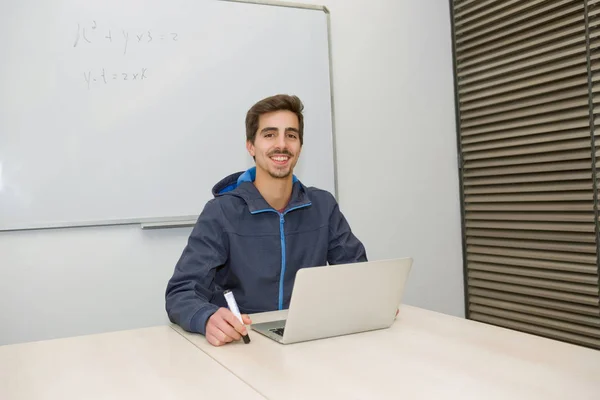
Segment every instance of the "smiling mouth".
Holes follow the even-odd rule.
[[[270,158],[275,164],[280,165],[286,165],[290,158],[290,156],[286,155],[282,155],[278,154],[278,155],[271,156]]]

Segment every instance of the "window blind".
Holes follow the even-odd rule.
[[[451,2],[455,68],[465,260],[467,318],[594,348],[600,348],[600,315],[598,257],[598,175],[600,155],[596,139],[600,132],[600,0],[531,0],[527,1],[495,0],[455,0]]]

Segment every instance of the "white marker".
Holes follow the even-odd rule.
[[[231,290],[227,290],[224,292],[224,296],[227,302],[229,308],[232,312],[239,320],[242,325],[244,325],[243,319],[242,318],[238,307],[233,294]],[[244,343],[246,344],[250,343],[250,339],[248,335],[248,334],[242,336]]]

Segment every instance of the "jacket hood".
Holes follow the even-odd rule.
[[[214,197],[234,196],[243,199],[248,206],[250,213],[254,214],[268,210],[273,211],[275,210],[267,203],[258,190],[252,183],[256,177],[256,167],[249,168],[249,170],[232,174],[226,177],[214,186],[212,192]],[[293,185],[291,197],[286,209],[287,210],[302,206],[310,206],[311,202],[306,189],[297,178],[293,175]]]
[[[213,196],[216,197],[232,191],[236,189],[245,182],[253,182],[256,177],[256,167],[253,167],[245,171],[237,172],[225,177],[220,181],[213,187],[212,192]],[[293,184],[299,181],[297,177],[293,174]]]

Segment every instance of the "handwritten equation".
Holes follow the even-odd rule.
[[[94,19],[91,24],[84,26],[78,22],[73,47],[81,46],[104,41],[121,45],[123,49],[123,54],[126,55],[129,45],[147,44],[155,42],[175,42],[179,40],[179,35],[175,32],[155,32],[148,30],[141,32],[130,32],[124,29],[100,29]]]
[[[105,85],[112,81],[141,81],[147,79],[147,68],[142,68],[138,71],[126,72],[108,72],[103,68],[97,73],[93,75],[91,70],[83,73],[86,85],[89,91],[92,85],[99,84]]]

